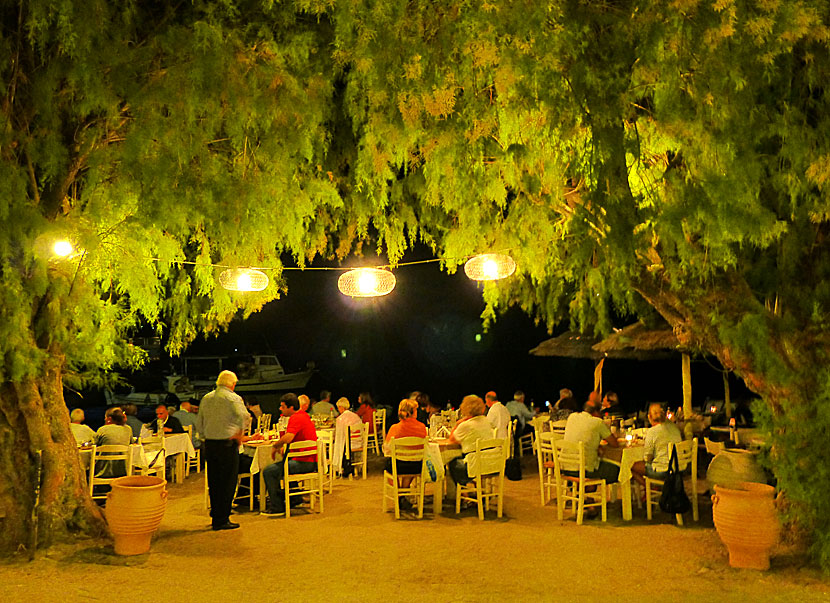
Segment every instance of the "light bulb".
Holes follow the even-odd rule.
[[[377,286],[377,277],[373,272],[365,271],[358,276],[358,288],[361,294],[369,294],[375,291]]]
[[[54,243],[53,250],[55,254],[61,257],[66,257],[72,253],[73,247],[71,243],[65,240],[61,240]]]
[[[238,276],[237,281],[237,289],[240,291],[247,291],[251,290],[251,279],[250,275],[246,273],[243,273]]]

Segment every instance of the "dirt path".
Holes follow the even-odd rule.
[[[429,512],[421,522],[412,516],[399,521],[381,511],[380,464],[374,463],[367,481],[340,481],[325,501],[324,514],[301,514],[288,520],[243,513],[233,516],[243,527],[230,532],[212,532],[203,505],[203,475],[189,477],[184,485],[171,485],[168,511],[148,555],[118,558],[107,543],[91,541],[55,547],[30,563],[0,563],[0,602],[146,601],[387,601],[590,601],[599,600],[656,601],[830,601],[830,583],[817,572],[804,566],[803,557],[784,548],[777,549],[770,572],[730,569],[725,550],[711,524],[711,507],[703,507],[701,524],[677,528],[666,515],[649,524],[635,508],[635,521],[622,523],[619,502],[610,506],[607,524],[592,519],[577,527],[573,520],[557,521],[555,507],[539,505],[538,481],[530,458],[526,458],[524,481],[506,483],[505,517],[499,521],[492,512],[482,523],[471,510],[457,516],[448,509],[437,519]]]

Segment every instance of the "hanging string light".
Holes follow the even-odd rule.
[[[269,280],[267,275],[262,271],[250,268],[236,268],[222,271],[219,276],[219,283],[224,289],[232,291],[262,291],[268,286]]]
[[[395,276],[391,271],[377,268],[357,268],[349,271],[341,275],[338,280],[338,289],[345,295],[353,297],[376,297],[386,295],[394,289],[396,282]]]
[[[470,279],[479,281],[496,280],[507,277],[514,273],[517,265],[510,255],[490,253],[492,254],[482,254],[472,257],[466,262],[464,267],[465,273]]]

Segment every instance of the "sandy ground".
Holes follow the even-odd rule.
[[[410,514],[398,521],[381,511],[380,463],[375,459],[367,481],[340,480],[326,497],[324,514],[302,512],[291,518],[269,518],[245,511],[233,517],[242,527],[234,531],[212,532],[203,505],[203,475],[191,475],[183,485],[171,485],[169,508],[149,554],[133,557],[117,557],[108,543],[88,540],[43,551],[33,562],[7,561],[0,563],[0,602],[149,601],[489,601],[769,601],[830,601],[830,582],[804,562],[804,556],[782,546],[776,549],[769,572],[730,569],[726,552],[711,524],[711,505],[701,506],[701,523],[677,528],[668,516],[659,516],[650,524],[636,508],[634,522],[622,522],[619,501],[610,506],[608,523],[593,519],[578,527],[572,519],[557,521],[555,506],[541,507],[533,457],[525,457],[525,480],[506,483],[505,516],[498,520],[491,511],[481,523],[472,509],[457,516],[448,508],[437,518],[430,507],[423,521]]]

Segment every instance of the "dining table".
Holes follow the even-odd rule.
[[[448,496],[453,500],[455,495],[455,484],[453,480],[448,478],[448,463],[455,458],[462,456],[461,445],[456,442],[451,442],[446,438],[430,438],[425,446],[431,447],[433,451],[432,457],[436,458],[440,457],[445,469],[443,478],[433,483],[433,512],[436,516],[441,514],[443,503],[443,496],[444,490],[446,487]]]
[[[283,453],[277,452],[272,456],[274,442],[275,443],[285,432],[270,432],[261,439],[249,440],[243,443],[240,452],[252,457],[250,472],[253,475],[259,474],[259,508],[261,512],[265,510],[267,492],[264,481],[263,470],[268,466],[277,462],[283,462]],[[334,427],[322,427],[317,430],[318,432],[328,430],[333,431]]]
[[[634,440],[630,443],[620,438],[620,447],[602,446],[602,458],[620,466],[619,483],[621,487],[622,511],[623,520],[632,521],[631,486],[632,473],[631,468],[635,462],[644,460],[645,447],[640,440]]]
[[[195,457],[195,451],[188,433],[164,435],[164,458],[175,456],[176,468],[173,478],[174,483],[180,483],[184,481],[185,467],[185,459]],[[144,470],[153,462],[155,453],[146,451],[141,443],[131,443],[130,448],[133,466]],[[92,460],[92,446],[87,447],[79,447],[79,455],[82,467],[88,469]]]

